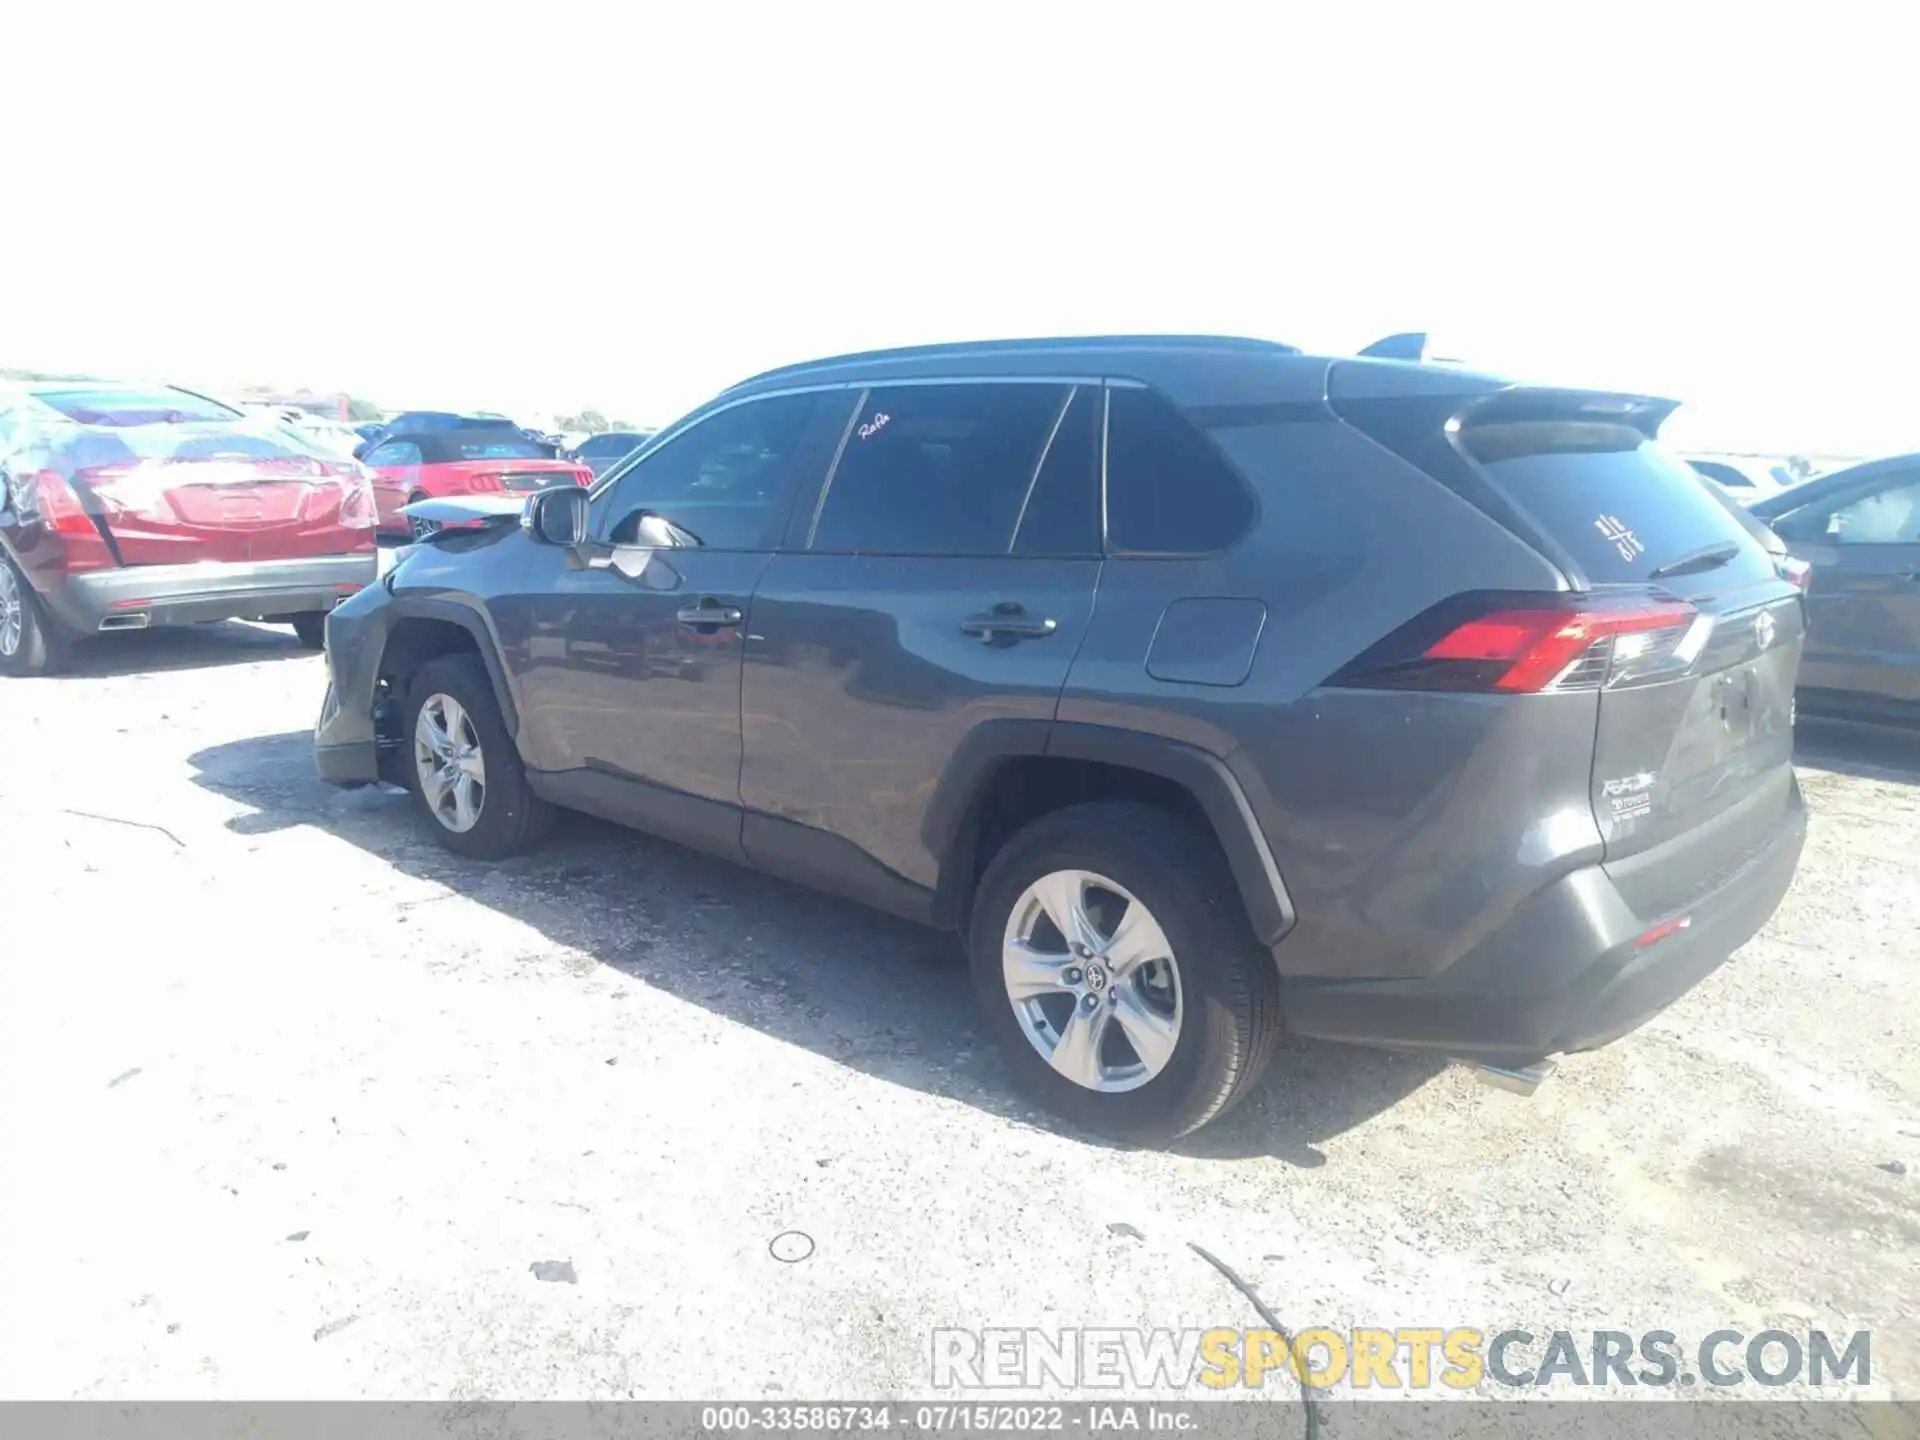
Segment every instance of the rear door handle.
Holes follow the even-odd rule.
[[[723,605],[709,598],[695,605],[683,607],[677,611],[677,620],[682,624],[724,627],[738,626],[744,620],[744,613],[738,608]]]
[[[1028,617],[1023,606],[1013,602],[1003,602],[988,613],[969,617],[960,623],[963,633],[976,636],[988,643],[1001,639],[1045,638],[1058,630],[1057,621],[1050,617]]]

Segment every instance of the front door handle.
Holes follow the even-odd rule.
[[[969,617],[960,623],[964,633],[978,637],[987,643],[1014,639],[1043,638],[1057,631],[1057,621],[1050,617],[1031,617],[1026,614],[1024,607],[1014,602],[1001,602],[988,613]]]
[[[737,608],[723,605],[717,601],[708,598],[695,605],[683,607],[677,611],[677,620],[682,624],[719,627],[732,627],[740,625],[744,618],[744,612]]]

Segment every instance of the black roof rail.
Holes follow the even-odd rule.
[[[875,361],[925,359],[982,354],[1028,354],[1087,348],[1144,348],[1234,350],[1274,354],[1300,354],[1299,348],[1278,342],[1245,337],[1169,334],[1084,336],[965,341],[871,350],[823,357],[762,371],[730,386],[730,390],[771,379],[843,365]]]
[[[1363,348],[1357,354],[1362,357],[1416,361],[1425,361],[1428,357],[1428,336],[1426,332],[1403,332],[1387,336]]]

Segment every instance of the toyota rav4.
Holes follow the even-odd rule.
[[[1767,921],[1790,884],[1806,826],[1790,755],[1803,600],[1765,548],[1654,438],[1672,403],[1645,397],[1543,388],[1416,360],[1317,357],[1256,340],[1150,337],[963,344],[854,355],[780,369],[735,385],[585,489],[428,503],[442,529],[328,621],[329,689],[316,737],[319,772],[337,784],[404,783],[452,851],[492,860],[532,843],[558,806],[604,816],[963,935],[983,1012],[1011,1073],[1072,1120],[1137,1140],[1162,1140],[1204,1125],[1248,1093],[1282,1032],[1428,1051],[1518,1073],[1626,1034],[1714,970]]]

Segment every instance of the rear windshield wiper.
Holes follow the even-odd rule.
[[[1689,552],[1656,568],[1648,578],[1659,580],[1714,569],[1729,563],[1740,554],[1740,546],[1733,542],[1718,542]]]

